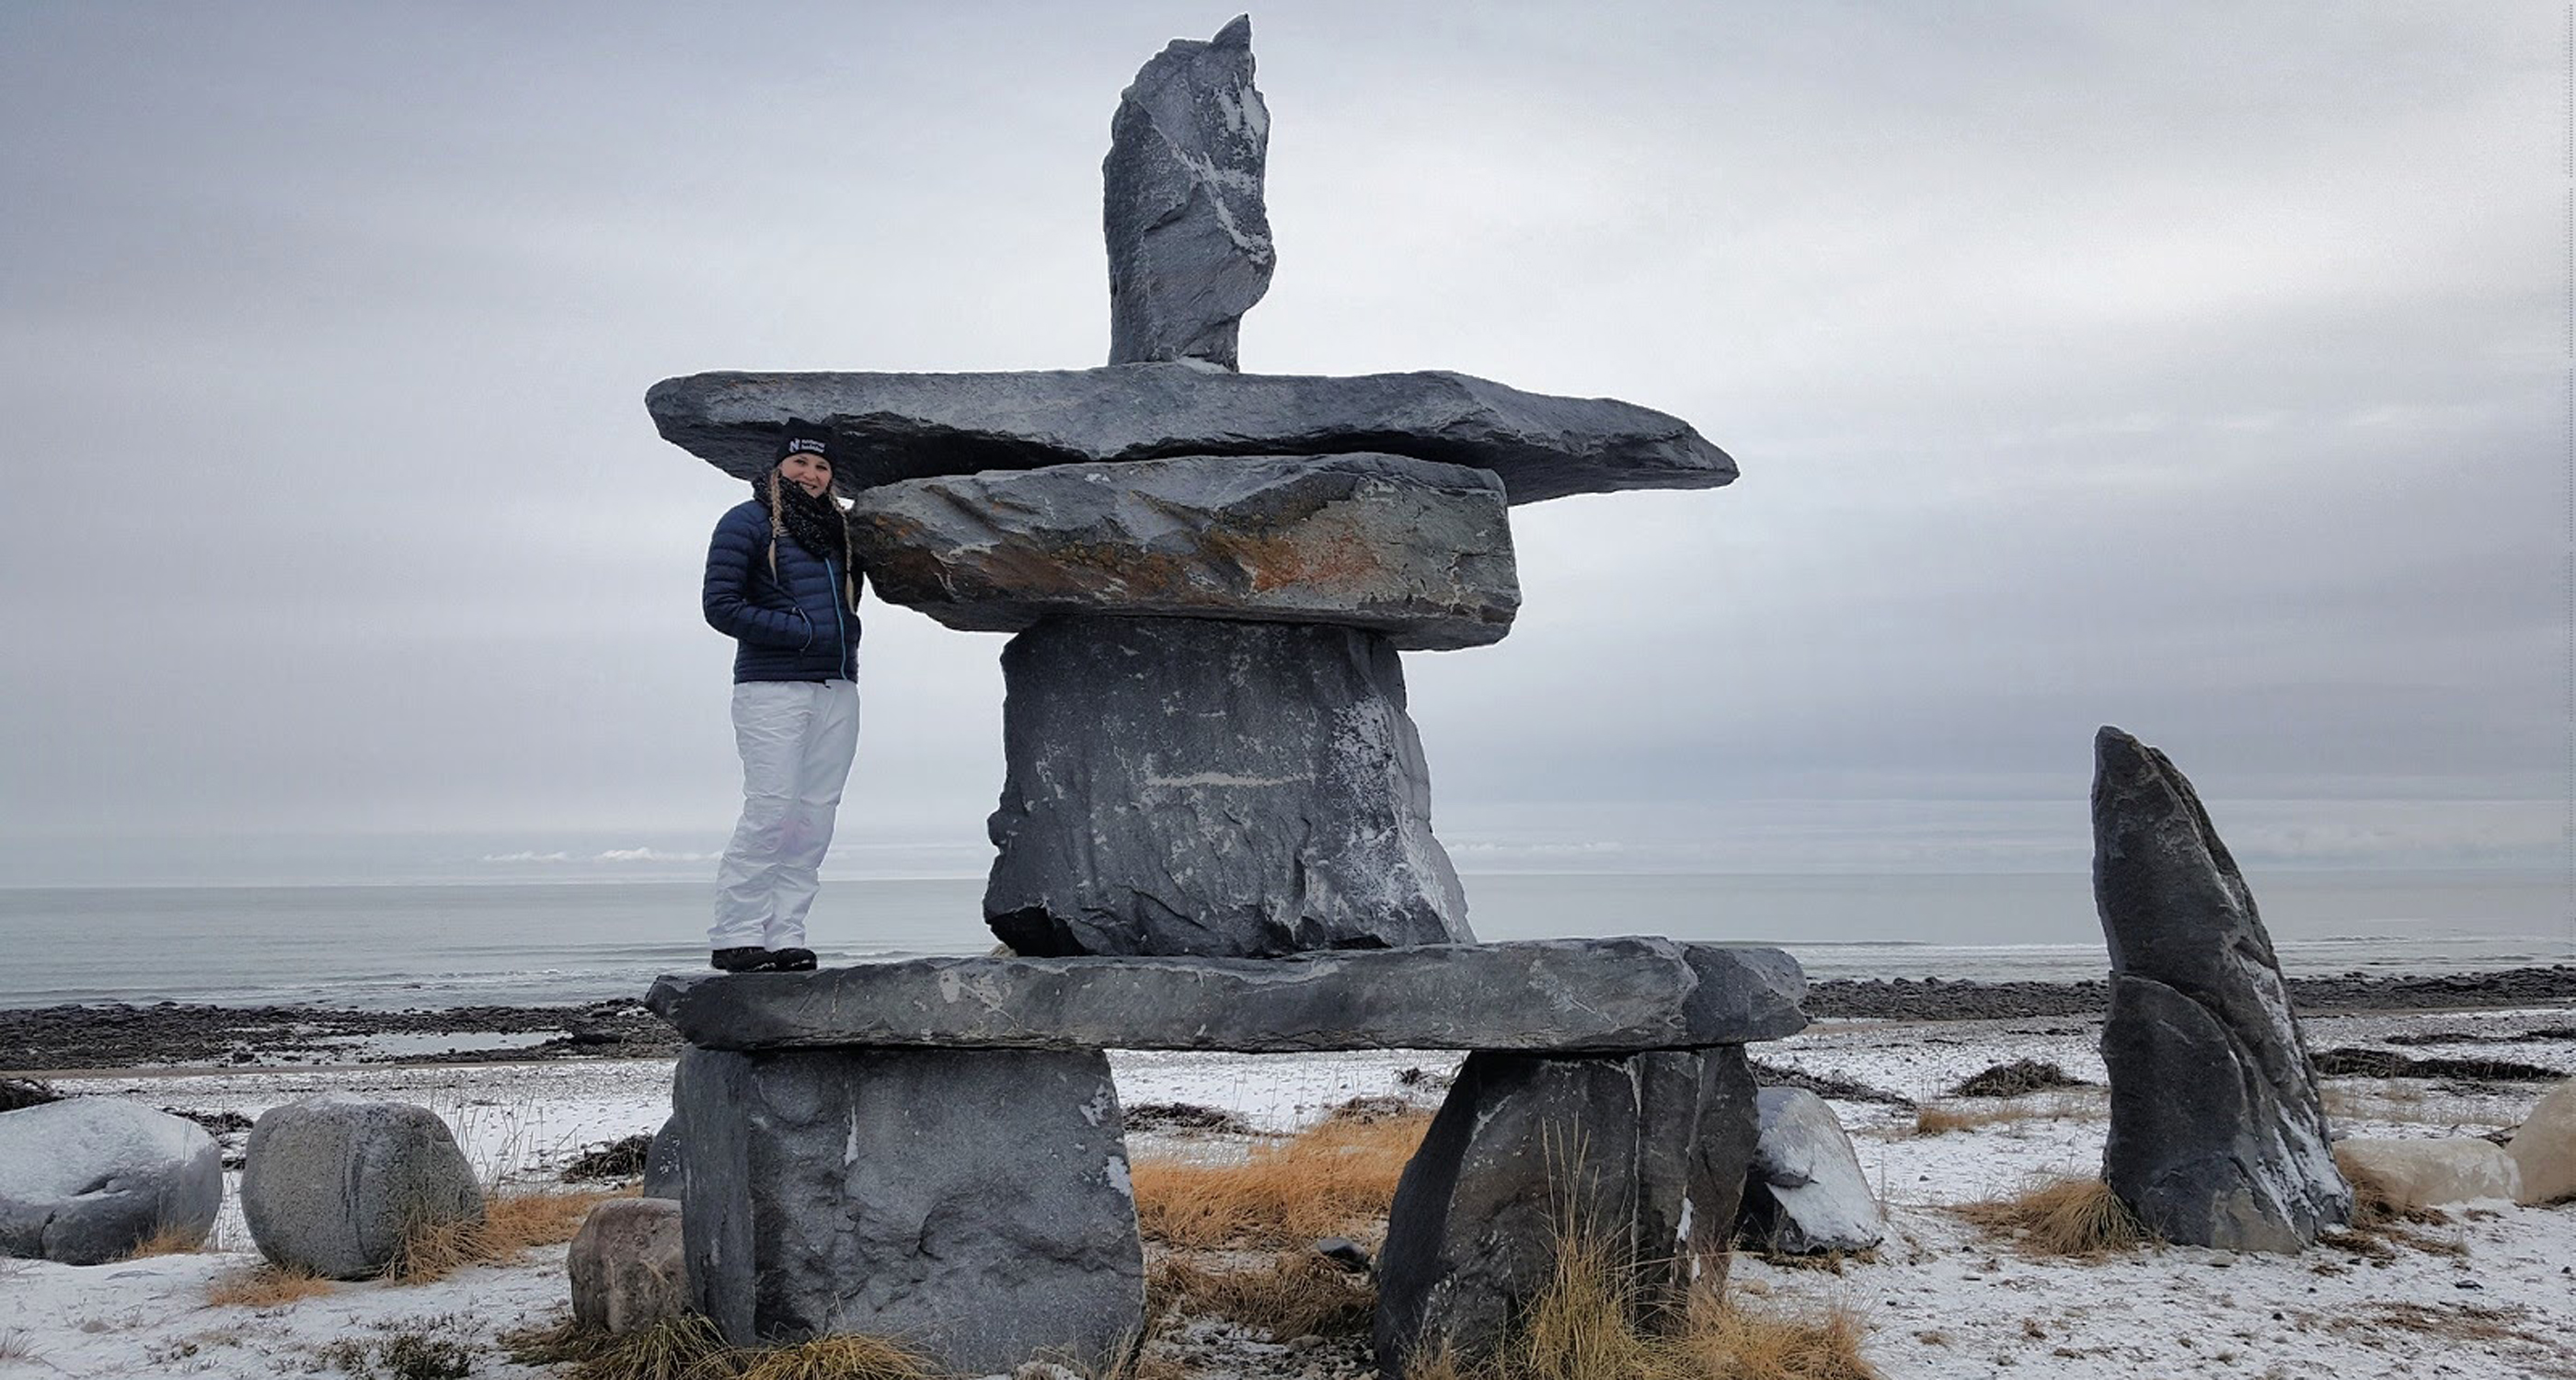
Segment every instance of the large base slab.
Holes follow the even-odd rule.
[[[1430,828],[1428,768],[1406,705],[1399,657],[1383,635],[1349,628],[1182,618],[1074,617],[1048,620],[1013,638],[1003,653],[1006,781],[989,829],[998,851],[984,901],[988,925],[1020,955],[1165,954],[1260,957],[1319,950],[1471,942],[1462,885]]]
[[[1677,943],[1664,938],[1632,937],[1311,953],[1275,960],[1172,957],[946,958],[864,964],[800,974],[672,975],[657,980],[646,1003],[697,1047],[736,1050],[844,1047],[1211,1050],[1287,1052],[1367,1048],[1505,1050],[1566,1053],[1697,1047],[1781,1038],[1803,1029],[1804,972],[1777,949]],[[657,1143],[655,1165],[678,1162]]]
[[[856,1332],[896,1337],[957,1374],[1005,1373],[1037,1354],[1104,1371],[1143,1324],[1143,1268],[1117,1102],[1105,1056],[1096,1052],[831,1050],[743,1054],[690,1048],[680,1058],[674,1096],[679,1136],[688,1149],[682,1230],[695,1305],[737,1344]]]
[[[1378,1366],[1395,1380],[1414,1356],[1450,1348],[1469,1362],[1490,1354],[1509,1324],[1552,1278],[1559,1253],[1571,1240],[1605,1252],[1613,1268],[1630,1272],[1638,1323],[1659,1330],[1677,1324],[1694,1292],[1719,1288],[1756,1142],[1756,1090],[1742,1050],[1727,1048],[1569,1058],[1483,1053],[1471,1055],[1399,1184],[1378,1269],[1380,1295],[1374,1328]]]

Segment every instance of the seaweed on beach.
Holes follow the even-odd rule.
[[[2319,1075],[2326,1077],[2457,1079],[2485,1082],[2551,1082],[2569,1076],[2563,1071],[2513,1061],[2465,1058],[2441,1058],[2419,1059],[2389,1051],[2346,1047],[2323,1051],[2313,1056]]]
[[[1988,1098],[2009,1098],[2046,1090],[2092,1086],[2087,1081],[2068,1074],[2054,1063],[2025,1058],[1990,1067],[1962,1081],[1953,1091],[1954,1096]]]
[[[642,1176],[645,1172],[654,1137],[648,1133],[638,1133],[620,1139],[595,1145],[578,1154],[560,1171],[559,1180],[568,1183],[584,1181],[621,1181]]]
[[[1885,1105],[1910,1110],[1918,1106],[1914,1100],[1897,1093],[1837,1076],[1813,1074],[1803,1070],[1754,1059],[1747,1061],[1754,1079],[1760,1086],[1800,1088],[1827,1099]]]
[[[0,1078],[0,1112],[14,1111],[62,1099],[63,1095],[42,1080],[29,1078]]]
[[[1125,1126],[1132,1131],[1200,1131],[1223,1134],[1251,1134],[1252,1127],[1242,1117],[1215,1107],[1185,1102],[1142,1102],[1124,1109]]]
[[[2492,1035],[2450,1031],[2390,1034],[2381,1038],[2383,1043],[2405,1047],[2458,1044],[2481,1045],[2534,1043],[2551,1043],[2576,1040],[2576,1027],[2546,1027],[2512,1034]]]

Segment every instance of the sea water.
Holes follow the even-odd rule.
[[[378,1008],[569,1004],[640,995],[657,973],[702,969],[710,887],[701,881],[599,881],[551,883],[0,888],[0,1007],[101,1002],[297,1003]],[[1686,940],[1781,945],[1815,976],[2059,980],[2102,976],[2107,960],[2084,874],[1470,874],[1470,921],[1482,940],[1658,934]],[[2282,872],[2254,880],[2259,905],[2289,974],[2433,974],[2576,962],[2567,878],[2548,872]],[[825,962],[987,952],[994,942],[980,922],[980,878],[828,879],[811,920],[811,941]]]

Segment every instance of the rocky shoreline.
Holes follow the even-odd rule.
[[[0,1010],[0,1074],[157,1067],[214,1068],[328,1064],[444,1064],[674,1056],[680,1045],[670,1028],[635,1000],[576,1006],[485,1006],[403,1012],[284,1006],[237,1007],[172,1003],[76,1005]],[[1937,1021],[2099,1016],[2106,1000],[2102,981],[2056,983],[1926,979],[1838,979],[1815,982],[1805,1005],[1811,1018]],[[2576,964],[2413,977],[2349,975],[2290,979],[2292,1001],[2302,1014],[2477,1009],[2576,1004]]]

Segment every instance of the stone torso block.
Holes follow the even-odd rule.
[[[1428,775],[1395,650],[1382,635],[1352,629],[1208,620],[1088,617],[1050,620],[1013,639],[1004,652],[1006,785],[989,829],[999,851],[984,899],[988,925],[1020,954],[1180,954],[1258,957],[1319,949],[1470,942],[1465,897],[1452,864],[1430,830]]]

